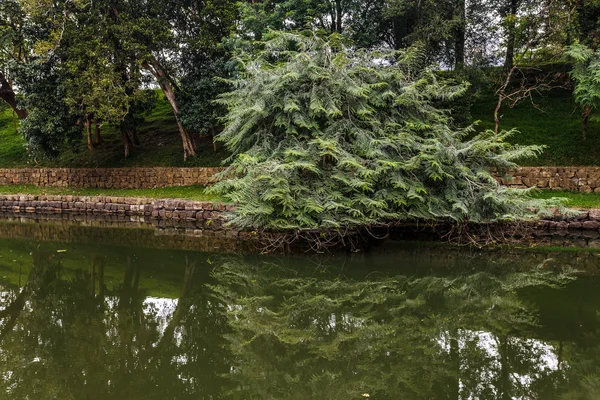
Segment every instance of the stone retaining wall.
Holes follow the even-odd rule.
[[[217,202],[201,202],[195,201],[136,198],[101,196],[70,196],[48,195],[37,196],[33,195],[0,195],[0,212],[35,214],[82,214],[144,217],[162,220],[194,221],[196,226],[201,226],[205,229],[214,230],[222,230],[226,213],[235,210],[233,205]]]
[[[545,189],[578,191],[587,193],[600,192],[600,167],[522,167],[513,170],[503,176],[499,176],[498,179],[501,183],[507,186],[518,187],[536,187]]]
[[[174,186],[207,185],[214,182],[214,175],[224,169],[219,167],[179,168],[169,167],[151,167],[147,168],[36,168],[0,169],[0,185],[20,184],[24,185],[114,189],[147,188]],[[519,187],[530,187],[535,186],[541,188],[572,190],[584,192],[600,192],[600,167],[521,167],[497,178],[503,185]]]
[[[0,169],[0,185],[9,185],[14,184],[42,186],[51,186],[64,187],[122,189],[141,188],[150,188],[172,186],[207,185],[213,183],[213,176],[224,168],[216,167],[184,168],[160,167],[150,168],[101,168],[97,169],[85,168],[34,168]]]
[[[549,217],[542,219],[539,223],[540,227],[545,230],[566,230],[575,231],[579,230],[594,231],[600,231],[600,209],[593,209],[589,210],[584,210],[580,211],[575,215],[563,215],[557,212],[553,217]]]

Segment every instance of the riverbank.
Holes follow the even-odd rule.
[[[177,199],[160,199],[133,197],[55,195],[0,195],[0,218],[5,220],[40,221],[68,221],[85,225],[105,221],[135,227],[141,225],[154,227],[160,232],[170,235],[182,235],[188,237],[197,237],[217,236],[225,240],[236,241],[251,241],[256,247],[268,252],[288,251],[294,249],[323,251],[329,249],[361,250],[375,246],[388,239],[401,240],[451,241],[491,243],[519,243],[529,245],[542,241],[544,245],[563,246],[575,243],[579,246],[588,247],[600,239],[600,209],[583,210],[571,215],[563,215],[559,213],[544,219],[515,224],[472,225],[468,227],[468,235],[461,237],[450,224],[434,224],[415,221],[395,224],[366,231],[357,230],[341,235],[337,232],[308,231],[304,232],[266,232],[242,231],[226,225],[227,218],[235,211],[235,205],[221,202]]]
[[[227,214],[235,209],[234,205],[220,202],[204,201],[194,201],[179,199],[158,199],[139,197],[85,196],[61,195],[0,195],[0,212],[6,212],[16,214],[61,214],[84,215],[90,214],[103,215],[116,215],[140,217],[150,217],[155,219],[178,220],[189,220],[200,222],[205,229],[214,230],[221,230]]]

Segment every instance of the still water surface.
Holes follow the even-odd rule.
[[[477,251],[392,242],[370,253],[327,257],[277,257],[158,249],[151,243],[140,247],[102,243],[96,228],[93,241],[80,232],[80,241],[53,236],[53,241],[18,238],[0,239],[0,371],[3,399],[459,399],[575,399],[598,398],[600,390],[600,300],[599,255],[594,252]],[[106,228],[102,232],[108,238],[115,233]]]

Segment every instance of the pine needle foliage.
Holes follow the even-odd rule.
[[[322,228],[334,229],[362,226],[409,219],[483,222],[502,221],[532,217],[530,210],[542,204],[528,197],[527,192],[499,186],[490,171],[511,169],[517,159],[538,154],[542,148],[535,146],[512,146],[504,141],[513,131],[495,135],[490,130],[476,135],[472,127],[459,130],[451,128],[448,113],[435,107],[434,101],[456,99],[466,91],[466,84],[441,80],[426,63],[423,48],[416,46],[405,51],[367,51],[347,47],[337,34],[324,39],[312,34],[274,32],[250,52],[242,52],[238,58],[242,72],[239,78],[230,82],[233,90],[221,96],[219,102],[228,108],[225,130],[217,137],[232,151],[231,164],[212,190],[239,205],[232,221],[236,226],[275,229]]]

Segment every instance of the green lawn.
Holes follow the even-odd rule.
[[[600,208],[600,193],[587,193],[567,191],[538,190],[533,192],[532,193],[532,197],[540,199],[548,199],[554,197],[562,197],[568,199],[566,206],[572,208]]]
[[[0,99],[0,167],[19,167],[26,166],[29,160],[24,139],[16,132],[12,115],[11,109],[4,105]]]
[[[166,187],[162,188],[146,189],[105,189],[87,188],[89,189],[77,188],[47,187],[40,187],[29,185],[10,185],[8,186],[0,186],[0,194],[19,194],[42,195],[67,195],[90,196],[138,197],[151,198],[174,198],[198,201],[218,201],[222,200],[218,196],[206,193],[205,187],[201,186]]]
[[[124,159],[122,140],[117,128],[110,126],[103,126],[101,132],[105,143],[91,151],[87,149],[86,138],[82,136],[81,141],[73,146],[67,148],[59,157],[52,159],[45,159],[41,156],[34,159],[28,154],[25,141],[15,130],[11,110],[0,104],[0,167],[17,167],[36,166],[59,167],[89,167],[93,168],[118,167],[179,166],[183,167],[206,166],[219,166],[228,155],[222,145],[218,145],[216,154],[214,150],[212,140],[209,136],[193,135],[197,145],[198,156],[184,161],[181,141],[175,120],[170,106],[161,93],[153,111],[138,128],[140,144],[128,159]]]
[[[501,109],[502,118],[500,124],[501,129],[515,128],[521,132],[513,137],[512,142],[525,145],[538,144],[548,146],[542,155],[536,159],[520,161],[522,165],[558,165],[562,166],[579,165],[600,165],[600,121],[590,121],[587,140],[582,140],[580,110],[573,101],[572,93],[562,89],[553,91],[544,96],[537,96],[534,100],[541,110],[533,106],[529,100],[525,100],[512,109],[506,106]],[[471,113],[474,120],[481,120],[479,127],[493,129],[493,111],[497,100],[490,91],[475,101]]]

